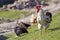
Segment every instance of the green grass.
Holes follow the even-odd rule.
[[[24,14],[24,16],[27,16],[29,14],[28,11],[20,11],[16,10],[12,10],[10,11],[0,11],[0,18],[5,18],[14,19],[14,20],[18,18],[18,17],[21,18],[22,18]],[[22,14],[23,14],[23,15],[22,15]]]
[[[48,2],[50,0],[43,0],[44,2]]]
[[[42,34],[41,36],[41,31],[39,29],[38,31],[37,24],[34,24],[32,27],[28,28],[28,32],[30,33],[23,35],[25,34],[21,34],[21,37],[15,38],[15,34],[14,33],[10,34],[7,35],[8,39],[6,40],[60,40],[60,13],[58,14],[54,16],[53,15],[53,19],[51,23],[51,24],[46,32],[43,30],[42,29]]]

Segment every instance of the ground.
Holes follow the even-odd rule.
[[[14,33],[6,35],[7,39],[8,40],[60,40],[60,12],[58,15],[57,13],[54,17],[53,15],[53,19],[48,29],[47,31],[46,29],[46,33],[43,28],[42,33],[42,35],[40,30],[38,30],[37,25],[38,24],[35,24],[31,27],[28,28],[28,32],[30,33],[26,34],[21,34],[21,37],[16,38]]]
[[[19,17],[19,19],[23,18],[28,15],[31,14],[27,11],[23,11],[15,10],[12,10],[8,11],[0,11],[0,19],[4,18],[5,20],[8,19],[13,21],[18,19]],[[0,23],[4,23],[4,20],[0,20]]]

